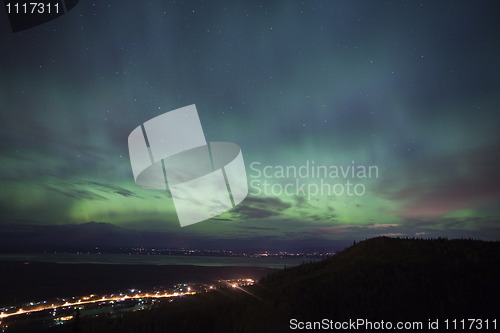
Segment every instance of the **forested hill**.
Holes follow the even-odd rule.
[[[500,312],[499,300],[500,262],[500,242],[488,242],[473,240],[445,240],[398,239],[382,237],[360,242],[325,260],[279,271],[244,291],[231,288],[184,298],[151,310],[125,314],[97,319],[81,319],[78,329],[83,332],[281,332],[290,330],[290,320],[294,318],[301,322],[326,319],[337,321],[355,320],[359,318],[375,321],[420,321],[426,324],[429,319],[460,319],[477,318],[493,321]]]
[[[363,318],[400,320],[436,318],[477,318],[500,313],[500,287],[500,242],[488,242],[473,240],[447,240],[399,239],[380,237],[361,242],[319,263],[306,264],[290,269],[281,271],[261,282],[261,288],[269,293],[269,297],[282,306],[292,315],[318,318],[335,316],[337,318]]]

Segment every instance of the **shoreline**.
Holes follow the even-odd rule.
[[[246,266],[211,266],[177,265],[118,264],[96,264],[68,263],[64,264],[45,262],[1,261],[0,265],[2,272],[0,276],[0,284],[3,290],[0,296],[0,306],[8,306],[21,303],[42,301],[48,299],[78,296],[80,295],[118,292],[129,289],[148,289],[182,283],[210,282],[219,279],[230,279],[247,278],[258,280],[279,270],[278,269],[262,267]]]

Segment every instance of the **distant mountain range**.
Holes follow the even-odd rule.
[[[293,327],[292,319],[302,323],[327,320],[343,323],[359,319],[379,323],[383,321],[396,325],[399,321],[422,322],[422,329],[406,331],[444,331],[444,320],[481,319],[483,324],[488,319],[492,330],[492,322],[495,318],[498,330],[500,307],[500,242],[488,242],[472,240],[445,240],[394,239],[383,237],[363,241],[321,262],[311,263],[280,271],[262,280],[258,284],[243,291],[230,288],[225,290],[189,297],[145,311],[121,314],[97,319],[83,318],[78,327],[82,332],[105,332],[111,329],[121,332],[287,332]],[[438,322],[440,330],[428,330],[429,320]],[[364,327],[357,330],[365,332],[371,330]]]
[[[5,252],[21,252],[82,249],[100,247],[111,248],[125,246],[140,246],[140,239],[129,230],[111,224],[105,223],[90,222],[82,224],[50,225],[14,224],[5,225],[0,228],[0,251]]]
[[[112,250],[122,248],[135,248],[142,247],[146,248],[193,249],[224,249],[228,250],[239,249],[270,249],[289,250],[293,249],[308,250],[316,250],[324,252],[335,251],[343,249],[353,242],[352,240],[330,241],[321,240],[321,244],[314,239],[299,242],[292,240],[280,240],[263,237],[247,239],[224,239],[184,234],[181,229],[178,233],[154,230],[136,230],[125,228],[108,223],[94,222],[80,224],[40,225],[29,223],[15,223],[0,225],[0,253],[22,253],[46,251],[69,251],[94,250],[98,248],[104,250]]]

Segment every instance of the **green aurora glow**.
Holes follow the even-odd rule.
[[[91,221],[106,222],[133,229],[162,231],[202,238],[302,240],[315,238],[322,245],[333,239],[361,239],[383,234],[430,237],[474,237],[500,239],[499,124],[500,59],[498,9],[496,1],[472,2],[303,2],[191,2],[183,4],[161,2],[111,1],[100,3],[83,2],[61,18],[22,33],[11,34],[3,23],[0,93],[0,187],[0,224],[77,224]],[[250,195],[241,205],[211,220],[180,229],[169,192],[140,189],[133,181],[127,146],[128,133],[143,122],[165,112],[193,103],[197,106],[207,141],[230,141],[242,147],[249,183],[253,180],[250,164],[257,161],[263,165],[301,165],[312,160],[318,165],[377,165],[380,177],[357,180],[367,188],[364,196]],[[269,184],[284,184],[291,179],[272,179]]]

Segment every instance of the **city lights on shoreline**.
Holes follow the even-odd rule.
[[[175,298],[215,290],[228,285],[234,288],[236,287],[252,285],[255,281],[252,279],[233,279],[229,280],[220,280],[216,281],[219,285],[218,287],[213,284],[208,285],[202,284],[180,284],[176,285],[178,290],[167,292],[168,291],[160,292],[144,292],[134,289],[130,289],[128,294],[121,293],[117,295],[112,294],[108,295],[99,295],[92,294],[80,297],[71,302],[63,298],[58,304],[57,302],[49,304],[45,301],[36,303],[31,302],[29,307],[24,306],[19,308],[8,311],[0,312],[0,321],[7,318],[17,316],[40,312],[48,310],[54,310],[74,307],[80,309],[86,305],[101,303],[107,303],[112,305],[117,302],[132,300]]]

